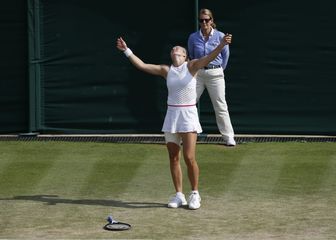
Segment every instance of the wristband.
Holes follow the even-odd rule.
[[[133,54],[133,53],[130,48],[128,48],[122,53],[124,53],[126,57],[128,57]]]

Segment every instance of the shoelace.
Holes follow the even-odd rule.
[[[190,195],[189,200],[191,202],[197,200],[197,198],[196,200],[197,197],[200,202],[200,198],[198,194],[194,193]]]
[[[171,202],[179,202],[182,200],[176,196],[175,196],[171,198],[170,201]]]

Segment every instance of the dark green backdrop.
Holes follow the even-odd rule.
[[[16,132],[27,131],[28,125],[28,92],[28,80],[27,76],[28,68],[28,50],[27,21],[27,6],[24,0],[12,0],[10,1],[2,1],[0,8],[0,30],[1,34],[0,41],[0,122],[0,133]]]
[[[226,73],[226,94],[233,125],[236,133],[298,134],[318,134],[335,135],[336,106],[334,65],[336,54],[336,18],[334,11],[336,4],[331,0],[322,1],[313,4],[305,1],[239,0],[233,1],[157,1],[153,0],[117,2],[108,0],[89,1],[85,0],[15,0],[2,3],[0,27],[3,33],[0,39],[2,56],[0,63],[0,103],[1,109],[0,132],[5,133],[38,131],[44,133],[160,133],[166,107],[166,87],[163,79],[145,74],[133,68],[123,54],[114,48],[117,36],[123,36],[132,50],[146,62],[170,64],[169,51],[173,45],[186,45],[188,35],[196,29],[197,9],[204,7],[212,9],[219,30],[234,34],[229,63]],[[200,105],[200,118],[205,133],[218,133],[212,107],[208,95],[203,94]]]

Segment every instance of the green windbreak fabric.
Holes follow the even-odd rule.
[[[119,2],[107,0],[90,1],[86,0],[15,0],[2,2],[0,10],[1,25],[0,96],[0,133],[36,131],[47,133],[160,133],[166,110],[167,91],[164,79],[143,73],[133,67],[126,58],[115,46],[116,38],[122,35],[133,52],[148,63],[170,64],[169,52],[174,45],[186,46],[189,34],[195,30],[198,8],[208,8],[213,11],[218,30],[233,33],[233,42],[230,48],[231,56],[225,73],[226,83],[226,96],[233,126],[236,133],[277,134],[336,134],[336,86],[334,65],[336,57],[336,16],[335,12],[336,2],[328,0],[318,2],[300,1],[251,0],[221,1],[156,1],[152,0]],[[204,133],[218,133],[214,112],[209,97],[205,90],[199,105],[201,123]]]
[[[317,2],[305,1],[268,1],[254,0],[250,1],[238,0],[236,1],[226,1],[221,4],[213,1],[200,1],[200,8],[206,7],[212,9],[219,29],[233,34],[233,43],[230,48],[231,55],[226,72],[226,94],[234,130],[239,133],[326,134],[336,134],[336,79],[335,75],[336,43],[336,2],[330,0]],[[217,129],[211,108],[201,108],[201,120],[206,130],[215,133]],[[202,96],[203,105],[210,105],[210,99]]]
[[[124,133],[145,132],[160,133],[166,107],[167,90],[164,79],[143,73],[133,67],[122,53],[116,49],[116,38],[122,36],[134,53],[148,63],[165,64],[170,64],[170,49],[175,45],[186,45],[186,33],[193,28],[193,16],[194,10],[187,2],[173,1],[166,2],[158,1],[133,1],[118,3],[114,1],[102,0],[94,2],[86,0],[77,1],[61,0],[49,1],[41,1],[41,49],[42,111],[41,127],[42,131]],[[175,11],[174,5],[179,5],[179,10]]]
[[[16,0],[12,1],[2,1],[0,9],[0,30],[1,34],[0,41],[0,114],[0,133],[13,133],[26,131],[28,124],[28,94],[27,71],[27,10],[26,1],[22,0]]]

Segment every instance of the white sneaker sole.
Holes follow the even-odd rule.
[[[172,204],[168,204],[168,208],[178,208],[179,206]]]
[[[200,208],[201,204],[198,206],[189,206],[189,209],[194,210],[196,210]]]
[[[179,208],[179,207],[188,205],[189,204],[185,201],[184,203],[183,201],[181,205],[180,205],[168,203],[168,208]]]

